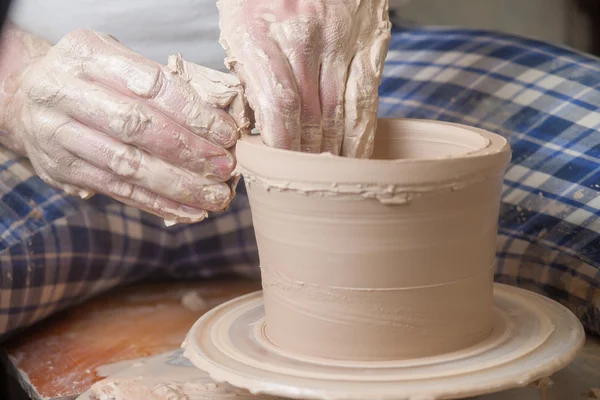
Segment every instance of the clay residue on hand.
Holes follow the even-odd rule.
[[[248,126],[242,87],[234,76],[195,66],[176,57],[171,60],[171,66],[161,65],[134,52],[109,35],[87,29],[80,29],[66,35],[30,67],[20,83],[18,92],[24,99],[11,110],[15,135],[23,141],[22,145],[37,174],[48,184],[85,199],[95,192],[104,194],[124,203],[159,216],[167,221],[191,223],[204,219],[209,211],[223,211],[235,194],[228,183],[235,168],[235,158],[229,150]],[[30,40],[20,46],[37,55],[43,47]]]
[[[22,30],[9,21],[2,30],[0,37],[0,144],[22,155],[26,153],[24,144],[18,133],[17,127],[22,122],[18,120],[18,111],[24,101],[24,95],[21,90],[22,79],[32,64],[36,62],[46,54],[51,46],[47,41]]]
[[[330,1],[306,0],[295,2],[292,9],[282,1],[261,0],[220,0],[216,3],[219,8],[221,33],[220,42],[227,52],[226,66],[238,75],[245,88],[249,103],[256,114],[256,123],[266,144],[273,147],[313,153],[325,152],[352,157],[368,158],[371,154],[377,121],[378,89],[391,35],[387,0]]]
[[[235,75],[225,73],[207,68],[184,60],[181,54],[169,56],[167,66],[173,74],[177,74],[190,83],[197,92],[202,101],[217,108],[225,109],[229,113],[236,123],[240,134],[245,134],[249,133],[250,122],[247,111],[247,105],[242,86],[239,80]]]

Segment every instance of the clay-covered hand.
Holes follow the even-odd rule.
[[[247,127],[242,89],[236,77],[187,63],[179,57],[171,57],[169,65],[164,66],[140,56],[110,36],[88,30],[80,30],[68,35],[48,51],[47,55],[31,65],[22,80],[23,106],[18,116],[24,148],[38,174],[48,183],[85,198],[95,193],[102,193],[128,204],[160,216],[171,222],[195,222],[203,219],[208,211],[223,210],[234,195],[228,183],[236,162],[228,148],[235,144],[240,130]]]
[[[367,157],[371,155],[377,117],[378,93],[384,59],[387,53],[391,27],[388,14],[388,0],[218,0],[221,31],[221,43],[228,55],[227,66],[239,76],[244,86],[249,103],[255,113],[257,125],[266,144],[271,146],[308,152],[328,152],[353,157]]]

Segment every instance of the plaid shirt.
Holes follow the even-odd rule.
[[[568,306],[579,317],[590,332],[600,333],[600,112],[600,61],[590,56],[536,41],[480,31],[414,28],[409,30],[394,30],[381,88],[380,115],[384,117],[403,117],[437,119],[477,126],[505,136],[513,147],[513,162],[506,175],[501,207],[496,280],[545,294]],[[84,201],[49,187],[36,177],[29,163],[0,148],[0,333],[14,331],[117,285],[150,278],[199,278],[231,273],[257,274],[258,257],[247,198],[242,184],[230,209],[195,225],[165,228],[161,220],[101,196]]]

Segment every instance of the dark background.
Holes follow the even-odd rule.
[[[591,29],[588,33],[591,39],[591,53],[597,56],[600,56],[600,0],[573,0],[587,17],[588,17],[591,23]]]
[[[6,16],[10,2],[10,0],[0,0],[0,30],[1,28]]]

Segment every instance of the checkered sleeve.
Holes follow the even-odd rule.
[[[476,126],[502,135],[508,139],[513,149],[512,163],[507,172],[503,188],[499,229],[496,280],[547,295],[570,308],[581,320],[589,331],[600,335],[600,60],[571,50],[532,40],[480,31],[449,29],[395,29],[381,87],[380,115],[387,117],[404,117],[442,120]]]
[[[600,138],[600,125],[600,60],[569,50],[530,40],[477,31],[414,28],[394,31],[381,89],[380,115],[384,117],[429,118],[463,123],[481,127],[505,136],[513,146],[513,162],[507,173],[503,192],[498,243],[499,255],[496,279],[550,296],[566,305],[578,315],[590,332],[600,333]],[[28,162],[0,147],[0,334],[7,334],[119,284],[144,279],[192,279],[231,273],[256,274],[258,259],[247,199],[242,184],[230,209],[196,225],[165,228],[159,219],[100,196],[84,201],[50,188],[34,175]]]

